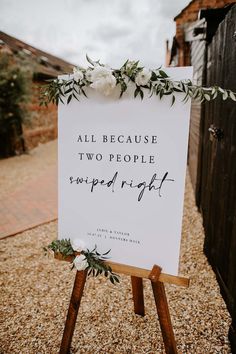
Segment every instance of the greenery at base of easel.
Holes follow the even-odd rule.
[[[43,86],[41,92],[40,103],[46,105],[51,102],[57,104],[60,102],[69,104],[71,100],[75,99],[79,101],[80,96],[87,96],[85,88],[89,87],[98,91],[108,97],[118,85],[121,98],[128,87],[129,83],[133,83],[134,93],[134,98],[139,97],[143,100],[145,91],[148,91],[150,97],[154,95],[161,99],[168,94],[171,98],[171,106],[175,103],[175,94],[180,92],[184,94],[183,102],[185,102],[190,98],[200,101],[211,101],[221,96],[223,100],[230,99],[236,102],[236,93],[228,89],[224,89],[218,86],[204,87],[193,84],[191,80],[172,80],[166,72],[160,68],[150,70],[140,65],[138,61],[132,61],[128,60],[122,65],[120,69],[113,69],[97,61],[93,61],[87,55],[87,59],[89,64],[88,68],[74,67],[73,73],[69,74],[67,78],[59,78],[52,80],[48,80],[47,84]]]
[[[104,275],[106,277],[114,284],[119,282],[119,275],[112,272],[112,268],[104,262],[109,258],[107,256],[111,250],[108,251],[102,254],[97,251],[97,247],[96,245],[92,251],[90,251],[87,249],[82,249],[79,253],[73,249],[70,239],[63,239],[59,240],[55,240],[50,244],[43,249],[47,252],[52,251],[56,254],[61,254],[65,258],[70,256],[73,264],[72,269],[75,268],[79,271],[83,270],[87,270],[89,275],[96,277],[100,275]]]

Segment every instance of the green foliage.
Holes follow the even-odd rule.
[[[211,101],[215,99],[219,96],[224,100],[229,99],[236,101],[236,92],[216,86],[206,88],[194,84],[189,80],[184,80],[176,81],[171,79],[164,70],[159,68],[151,71],[151,77],[147,84],[143,86],[137,85],[136,80],[137,75],[144,69],[141,65],[140,67],[138,61],[133,61],[127,60],[120,69],[112,70],[112,74],[116,79],[116,85],[119,85],[120,89],[120,98],[127,89],[129,81],[135,85],[134,94],[134,98],[139,97],[142,99],[144,98],[144,91],[149,90],[150,96],[155,95],[161,99],[167,95],[171,96],[172,105],[175,103],[176,93],[185,93],[183,101],[184,103],[190,98],[201,102],[206,101]],[[46,105],[51,102],[58,104],[60,102],[69,104],[72,99],[79,100],[80,95],[86,95],[85,90],[84,89],[92,83],[86,78],[87,74],[93,70],[95,66],[105,66],[98,61],[92,61],[87,55],[87,59],[90,65],[87,70],[80,68],[80,70],[83,74],[83,78],[77,81],[73,77],[68,80],[51,80],[41,89],[41,103]]]
[[[25,116],[25,111],[23,105],[27,98],[28,92],[27,87],[28,85],[29,73],[23,70],[22,67],[17,60],[7,53],[1,53],[0,56],[0,133],[4,133],[8,131],[10,125],[17,123],[22,123]]]
[[[107,255],[109,254],[110,250],[103,254],[98,253],[97,251],[97,247],[95,245],[95,248],[91,251],[87,250],[81,252],[86,258],[89,265],[88,270],[88,275],[97,276],[103,274],[106,278],[107,276],[114,285],[116,282],[119,283],[119,277],[117,274],[113,273],[111,267],[104,263],[108,258]]]
[[[98,253],[96,245],[92,251],[84,250],[79,253],[85,256],[88,263],[87,271],[88,269],[88,275],[91,275],[95,277],[99,275],[103,275],[109,279],[113,284],[119,283],[119,277],[117,274],[113,273],[111,267],[104,262],[108,259],[107,255],[109,254],[110,250],[103,254]],[[65,258],[68,256],[73,256],[72,259],[74,260],[77,254],[73,249],[71,245],[70,239],[63,239],[59,240],[55,240],[50,244],[46,247],[43,248],[46,253],[49,249],[55,253],[59,253]]]
[[[55,253],[61,253],[64,257],[72,255],[74,255],[74,251],[72,247],[69,239],[63,239],[61,240],[53,240],[51,244],[44,248],[45,251],[50,250],[51,250]]]
[[[79,82],[75,80],[73,78],[69,80],[64,80],[60,79],[48,80],[48,84],[47,84],[41,89],[40,94],[40,105],[46,105],[51,102],[57,105],[60,102],[64,103],[65,99],[67,104],[69,104],[72,98],[73,98],[79,101],[79,95],[83,95],[87,97],[85,92],[84,89],[85,86],[88,86],[88,82],[85,78],[84,80]]]

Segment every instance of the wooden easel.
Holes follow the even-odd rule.
[[[166,282],[187,287],[189,286],[189,279],[181,277],[173,276],[161,273],[161,267],[154,265],[151,272],[147,270],[129,266],[109,262],[105,262],[111,266],[114,272],[129,275],[131,276],[131,280],[135,314],[143,316],[145,315],[144,306],[143,283],[143,278],[148,278],[151,282],[158,316],[162,333],[166,354],[177,354],[177,349],[170,316],[168,304],[165,291],[164,282]],[[69,354],[72,339],[83,292],[87,276],[87,271],[77,271],[68,311],[62,340],[59,354]],[[56,254],[54,258],[70,261],[70,257],[62,258],[60,254]]]

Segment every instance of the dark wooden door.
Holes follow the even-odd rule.
[[[233,319],[233,321],[230,331],[231,344],[236,353],[236,241],[236,103],[229,100],[225,101],[218,99],[211,103],[206,103],[204,107],[204,113],[202,119],[202,130],[203,134],[202,145],[200,188],[200,208],[202,212],[205,231],[206,235],[205,242],[205,252],[216,273],[219,282],[221,287],[222,293]],[[212,41],[208,46],[207,75],[207,85],[211,86],[215,84],[232,90],[236,93],[236,6],[234,6],[220,25]],[[213,138],[208,129],[212,125],[223,132],[223,137],[219,140]]]

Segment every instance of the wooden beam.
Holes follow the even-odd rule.
[[[149,279],[150,274],[151,270],[144,269],[126,265],[106,261],[105,263],[111,267],[113,272],[136,277],[142,278]],[[185,287],[189,287],[190,280],[187,278],[179,276],[175,276],[163,273],[161,273],[159,279],[160,282],[162,282],[176,285]],[[63,257],[63,255],[59,253],[55,253],[54,255],[56,259],[62,260],[70,262],[73,260],[73,256],[71,256]]]

